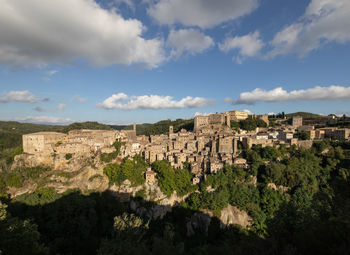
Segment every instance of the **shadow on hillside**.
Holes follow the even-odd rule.
[[[338,178],[331,184],[335,195],[331,201],[326,193],[318,192],[311,202],[311,207],[303,208],[290,202],[281,205],[274,218],[265,222],[266,237],[262,238],[252,231],[244,230],[236,226],[220,229],[220,219],[213,217],[208,225],[208,216],[203,213],[178,206],[172,208],[171,212],[167,212],[163,218],[152,212],[154,207],[159,211],[169,211],[170,208],[137,198],[133,198],[133,211],[127,203],[120,202],[116,197],[128,197],[129,194],[113,193],[106,192],[83,195],[76,190],[59,197],[52,196],[51,200],[34,198],[29,195],[23,200],[10,202],[8,209],[12,215],[23,219],[30,219],[38,225],[38,229],[41,234],[41,240],[50,250],[50,254],[168,254],[274,254],[290,255],[305,254],[349,254],[350,242],[350,187],[349,182]],[[114,231],[114,218],[125,213],[129,215],[136,212],[142,216],[143,220],[142,224],[133,218],[128,218],[120,221],[118,229]],[[157,219],[151,221],[147,224],[149,217],[158,216]],[[198,219],[193,215],[202,215]]]
[[[162,218],[150,221],[148,229],[142,239],[130,244],[129,248],[118,244],[122,239],[124,246],[128,244],[128,235],[133,236],[131,229],[124,229],[125,233],[113,233],[114,217],[127,213],[136,213],[130,209],[129,204],[116,200],[115,195],[108,192],[83,195],[78,191],[74,191],[55,200],[44,204],[31,205],[16,201],[10,203],[8,209],[11,215],[24,219],[30,219],[38,225],[38,229],[41,234],[41,240],[50,250],[50,254],[96,254],[101,246],[101,242],[105,244],[109,239],[109,245],[114,241],[123,249],[115,253],[100,253],[104,254],[141,254],[162,254],[166,251],[171,254],[222,254],[226,253],[232,249],[232,244],[240,248],[241,252],[237,249],[234,254],[254,254],[263,252],[262,248],[266,246],[266,242],[254,234],[245,231],[237,227],[232,227],[225,229],[220,229],[220,220],[213,217],[207,227],[202,225],[209,222],[193,218],[194,211],[179,207],[175,207]],[[151,211],[154,207],[159,211],[169,211],[169,206],[164,206],[140,199],[134,199],[139,206],[138,213],[143,215],[144,223],[148,222],[150,214],[144,211]],[[187,236],[189,225],[193,231],[191,236]],[[225,239],[231,242],[230,247],[226,247]],[[202,218],[210,217],[201,213]],[[128,194],[116,194],[121,197]],[[142,252],[138,249],[134,249],[139,246]]]

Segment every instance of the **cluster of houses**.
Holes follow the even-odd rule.
[[[254,145],[269,146],[279,146],[283,143],[287,146],[295,145],[301,147],[311,147],[313,140],[331,139],[342,140],[349,140],[350,130],[345,128],[341,129],[330,127],[315,128],[311,125],[303,125],[303,119],[299,116],[294,116],[291,124],[282,124],[277,127],[268,127],[269,120],[267,115],[255,116],[249,116],[247,112],[239,111],[213,114],[206,116],[195,116],[194,121],[194,128],[192,132],[184,129],[174,133],[173,127],[169,126],[169,132],[165,134],[147,136],[143,135],[136,136],[136,126],[131,130],[73,130],[67,134],[52,132],[42,132],[23,135],[23,147],[24,153],[37,155],[38,159],[47,157],[54,154],[75,154],[88,156],[94,153],[108,153],[114,151],[113,143],[117,140],[124,142],[120,152],[121,157],[133,156],[139,154],[150,163],[160,160],[166,160],[175,168],[183,168],[185,164],[189,164],[191,171],[196,177],[193,181],[197,183],[206,174],[212,174],[223,168],[225,164],[238,165],[244,168],[248,167],[247,161],[239,156],[242,148],[250,148]],[[249,118],[258,118],[266,122],[267,128],[257,128],[253,131],[235,130],[230,127],[231,120],[238,121]],[[310,140],[299,140],[296,134],[301,132],[307,133]],[[150,179],[152,174],[148,168],[147,174]]]

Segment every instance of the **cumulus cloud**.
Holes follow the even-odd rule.
[[[66,108],[67,105],[63,103],[62,103],[58,104],[58,106],[56,108],[56,110],[64,110],[62,109]]]
[[[313,50],[315,50],[324,44],[331,42],[345,43],[350,41],[350,21],[349,17],[350,7],[350,0],[312,0],[308,6],[304,14],[299,21],[288,26],[276,34],[271,42],[272,50],[268,53],[268,57],[273,57],[279,55],[283,55],[291,53],[295,53],[303,56]]]
[[[13,120],[26,123],[46,124],[54,124],[59,125],[68,124],[73,122],[71,119],[67,118],[56,117],[50,116],[27,116],[25,117],[21,117],[13,119],[11,120]]]
[[[170,109],[193,108],[197,108],[209,105],[213,105],[214,101],[210,99],[206,98],[198,97],[194,97],[188,96],[179,100],[175,100],[170,96],[149,95],[137,96],[129,96],[123,93],[117,93],[119,94],[114,94],[110,97],[106,99],[101,103],[99,103],[95,106],[100,107],[107,109],[116,109],[114,108],[125,110],[148,109],[154,109],[152,110],[163,109]]]
[[[184,53],[184,52],[188,52],[189,54],[194,55],[202,52],[214,45],[214,41],[211,37],[206,35],[195,29],[180,29],[178,30],[171,30],[166,43],[168,47],[172,48],[171,55],[172,56],[178,57]]]
[[[23,90],[25,91],[11,91],[7,93],[6,93],[1,97],[0,98],[0,103],[17,102],[23,102],[34,103],[40,101],[40,98],[36,96],[29,91],[27,90]]]
[[[72,96],[71,101],[73,101],[83,103],[87,101],[87,99],[78,95],[77,95],[73,97]]]
[[[346,100],[350,99],[350,87],[345,87],[333,85],[328,87],[323,87],[317,86],[313,88],[297,90],[294,90],[289,92],[280,87],[270,90],[266,90],[259,88],[257,88],[250,92],[245,92],[241,93],[239,99],[233,100],[233,104],[253,104],[258,101],[269,102],[295,101],[300,100],[300,101],[315,100]]]
[[[215,114],[213,113],[205,113],[195,112],[194,117],[199,116],[208,116],[212,114]]]
[[[2,0],[0,11],[0,65],[15,67],[45,66],[52,63],[69,64],[84,61],[96,66],[104,66],[116,64],[128,65],[135,64],[141,64],[151,68],[157,66],[164,60],[163,49],[163,41],[157,38],[149,39],[142,38],[142,33],[146,29],[138,19],[125,19],[113,9],[109,10],[104,9],[93,0],[69,0],[51,1],[29,0]]]
[[[186,26],[197,26],[203,28],[208,28],[213,27],[225,21],[236,19],[242,16],[250,13],[258,7],[258,0],[215,0],[217,1],[209,0],[160,0],[148,9],[148,14],[161,24],[171,25],[173,24],[180,23]]]
[[[264,45],[263,41],[260,39],[260,35],[259,31],[254,31],[256,32],[252,33],[242,36],[230,37],[226,38],[224,42],[221,44],[219,44],[219,49],[224,52],[228,52],[234,50],[238,50],[238,54],[235,59],[238,64],[242,63],[242,59],[246,58],[247,57],[252,57],[256,56],[261,53],[260,52]]]
[[[254,114],[250,111],[251,110],[245,109],[242,111],[245,112],[249,114],[250,115]]]

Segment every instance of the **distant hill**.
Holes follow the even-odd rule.
[[[304,118],[305,119],[310,119],[321,118],[325,116],[317,114],[306,112],[294,112],[296,113],[292,113],[286,114],[287,118],[290,118],[294,116],[300,116]]]
[[[62,132],[68,133],[67,132],[71,131],[69,130],[81,129],[85,129],[102,130],[112,130],[111,126],[104,124],[103,124],[96,122],[83,122],[79,123],[73,123],[67,126],[63,127]]]
[[[181,130],[181,129],[185,129],[189,131],[193,130],[194,120],[192,119],[177,119],[174,121],[168,120],[164,120],[151,124],[147,123],[141,124],[136,125],[137,135],[149,135],[164,134],[168,133],[169,129],[169,125],[174,127],[174,132],[177,132]],[[130,130],[134,127],[131,125],[124,126],[116,125],[111,125],[112,128],[118,130]]]

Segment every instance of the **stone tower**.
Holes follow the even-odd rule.
[[[169,134],[173,134],[173,126],[171,126],[173,125],[169,126]]]
[[[295,128],[297,128],[303,125],[303,121],[302,116],[293,116],[292,119],[292,126]]]

